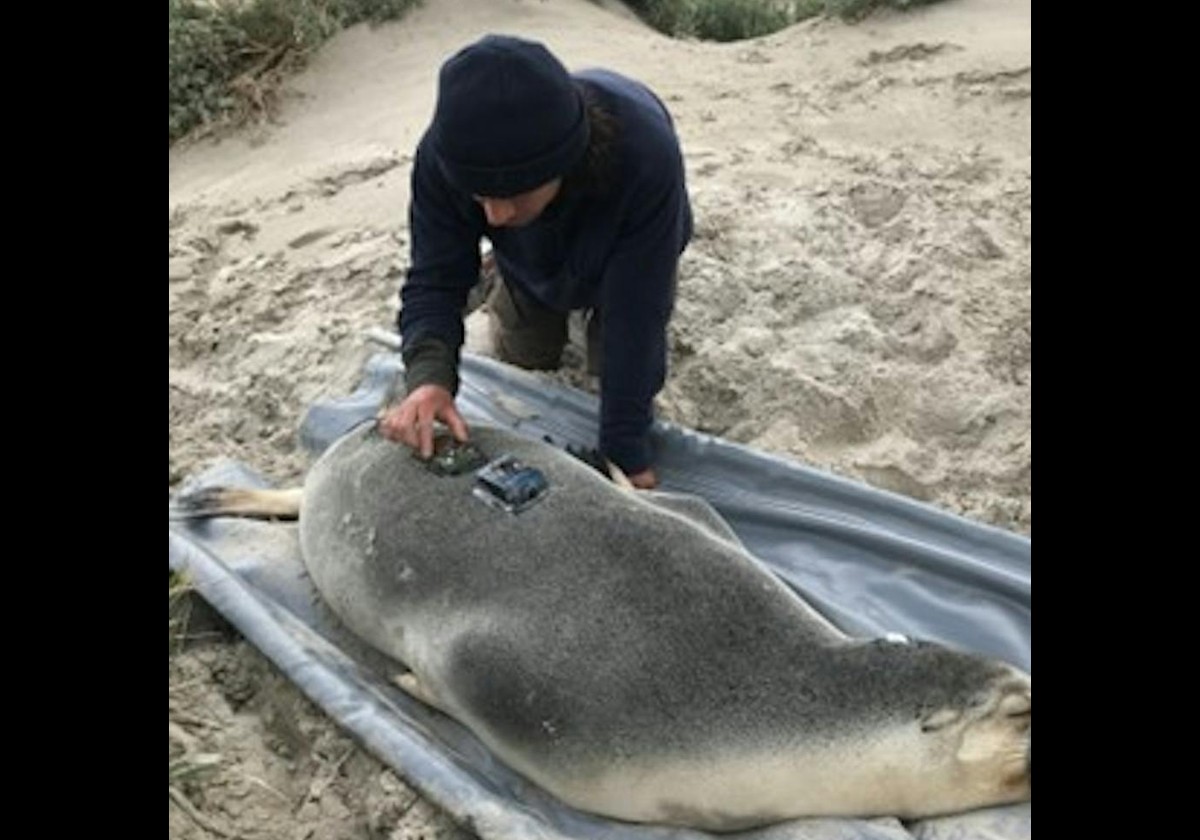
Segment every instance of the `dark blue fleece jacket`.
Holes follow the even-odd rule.
[[[652,465],[648,434],[653,417],[652,401],[665,382],[667,350],[666,326],[673,309],[678,258],[692,234],[692,216],[686,189],[682,157],[669,115],[660,101],[645,86],[610,71],[592,70],[572,76],[617,123],[618,136],[607,183],[599,194],[562,194],[532,223],[522,228],[491,228],[474,197],[456,191],[445,178],[425,136],[419,144],[414,162],[410,211],[411,263],[401,294],[400,328],[409,390],[432,381],[456,391],[459,352],[464,338],[462,315],[470,288],[479,280],[479,242],[484,235],[491,241],[504,279],[554,311],[597,308],[602,312],[601,451],[626,471],[634,474]]]

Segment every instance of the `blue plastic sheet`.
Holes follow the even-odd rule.
[[[930,506],[671,424],[657,423],[653,434],[662,489],[698,495],[712,503],[750,551],[831,620],[851,635],[878,636],[892,632],[934,640],[1001,658],[1031,671],[1031,540],[958,517]],[[351,636],[324,607],[304,572],[294,525],[225,519],[169,523],[170,566],[188,570],[199,592],[336,721],[429,798],[486,840],[665,840],[714,836],[693,830],[613,822],[568,808],[503,765],[464,727],[410,698],[389,681],[400,667]],[[464,356],[458,406],[469,421],[488,421],[561,444],[595,445],[598,404],[592,396],[484,358]],[[982,837],[1018,840],[1031,837],[1031,804],[1024,804],[905,824],[897,820],[797,820],[730,836],[760,840],[898,840]],[[360,387],[353,395],[312,405],[301,428],[301,441],[314,456],[345,432],[374,416],[389,385],[403,368],[396,354],[380,354],[369,361]],[[268,486],[264,479],[246,466],[226,461],[187,482],[187,489],[209,485]]]

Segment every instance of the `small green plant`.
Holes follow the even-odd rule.
[[[690,27],[692,34],[701,39],[725,42],[755,37],[777,31],[796,21],[791,3],[764,2],[760,0],[693,0],[690,16]]]
[[[318,46],[335,33],[358,22],[376,23],[399,17],[420,0],[169,0],[169,144],[198,127],[266,111],[283,73],[299,64]]]
[[[314,49],[338,31],[360,22],[376,23],[401,17],[420,0],[169,0],[169,144],[200,128],[270,112],[276,91],[284,75],[301,64]],[[905,8],[937,0],[629,0],[631,6],[652,26],[669,35],[727,42],[764,35],[820,13],[855,20],[881,5]]]
[[[241,64],[247,36],[214,8],[185,0],[169,0],[169,136],[172,141],[200,123],[210,121],[217,115],[233,108],[235,101],[226,88]]]
[[[930,4],[939,0],[823,0],[826,14],[843,18],[851,21],[860,19],[876,8],[884,6],[889,6],[900,9],[906,9],[914,6]]]
[[[860,19],[876,7],[887,5],[902,8],[929,3],[937,0],[629,0],[630,4],[646,22],[660,31],[673,36],[689,36],[704,40],[731,41],[766,35],[803,20],[822,14],[853,20]]]

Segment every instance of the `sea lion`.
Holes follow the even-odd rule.
[[[586,464],[553,446],[499,428],[472,426],[472,442],[486,460],[506,454],[543,475],[549,490],[517,514],[483,502],[474,470],[443,476],[367,423],[333,443],[313,465],[300,491],[213,493],[183,501],[192,514],[299,515],[301,552],[314,584],[334,613],[358,636],[408,667],[398,685],[466,725],[505,763],[576,808],[613,818],[727,831],[803,816],[930,816],[1030,798],[1031,677],[1007,663],[907,638],[856,639],[841,632],[750,555],[716,513],[701,501],[621,489]]]

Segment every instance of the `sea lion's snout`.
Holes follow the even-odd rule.
[[[1023,737],[1020,743],[1024,753],[1024,773],[1026,782],[1031,782],[1031,714],[1032,706],[1031,687],[1027,684],[1013,687],[1000,699],[997,709],[1000,715],[1014,724],[1018,735]]]
[[[1019,766],[1023,776],[1022,783],[1031,790],[1031,739],[1032,725],[1031,721],[1032,703],[1031,687],[1027,684],[1011,691],[1003,697],[998,705],[997,710],[1002,719],[1015,728],[1016,748],[1021,751],[1023,760]]]

